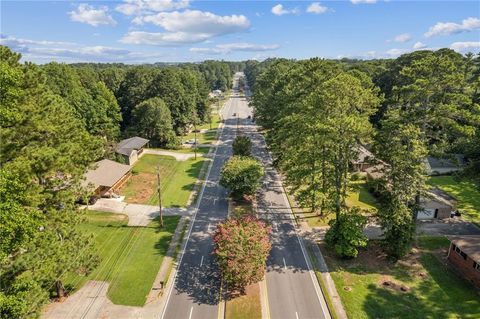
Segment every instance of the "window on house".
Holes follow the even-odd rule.
[[[474,261],[473,266],[476,270],[480,272],[480,264],[476,262],[475,263]]]
[[[455,252],[462,256],[464,260],[465,259],[466,261],[467,257],[466,253],[465,253],[458,247],[454,245],[455,249]]]

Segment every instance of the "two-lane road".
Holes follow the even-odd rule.
[[[218,318],[220,295],[220,282],[217,269],[212,255],[213,247],[212,235],[217,224],[227,217],[228,209],[228,191],[219,185],[220,173],[223,164],[231,155],[231,143],[235,137],[237,120],[233,115],[238,107],[238,98],[233,97],[228,100],[222,112],[225,121],[219,137],[219,142],[215,150],[213,161],[207,174],[204,188],[200,191],[197,209],[187,236],[187,242],[184,252],[180,258],[175,280],[171,290],[167,292],[167,301],[160,318],[172,319],[181,318]]]

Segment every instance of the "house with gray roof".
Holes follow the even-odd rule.
[[[149,140],[136,136],[120,141],[116,149],[116,153],[123,157],[128,165],[133,165],[138,159],[141,155],[146,144],[148,144]]]
[[[453,154],[447,158],[439,158],[428,156],[424,161],[426,169],[428,175],[438,175],[449,174],[460,170],[466,165],[466,161],[464,155],[460,154]]]

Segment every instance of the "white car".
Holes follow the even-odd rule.
[[[198,144],[198,140],[192,139],[188,140],[184,143],[186,144],[190,144],[193,145]]]

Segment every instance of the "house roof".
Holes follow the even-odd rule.
[[[446,236],[450,241],[458,247],[473,260],[478,263],[480,263],[480,236],[476,235],[471,236]]]
[[[357,151],[357,157],[354,161],[353,159],[353,163],[363,163],[367,161],[367,160],[371,160],[375,159],[375,157],[368,149],[361,145],[357,145],[357,146],[353,148]]]
[[[454,198],[449,195],[441,190],[436,188],[431,188],[433,189],[428,190],[426,195],[420,198],[420,202],[426,207],[432,206],[429,202],[429,201],[433,201],[437,203],[437,207],[440,203],[440,206],[446,207],[453,208],[456,206],[456,202]]]
[[[443,169],[448,168],[458,168],[464,165],[465,165],[465,159],[464,155],[460,154],[451,154],[451,158],[438,158],[430,156],[429,155],[426,159],[426,164],[433,170],[443,168]]]
[[[94,168],[90,169],[86,172],[85,176],[84,187],[90,184],[94,184],[96,188],[100,186],[112,187],[115,183],[119,181],[122,177],[130,171],[130,166],[106,159],[104,159],[95,163]]]
[[[145,146],[149,141],[150,140],[139,137],[136,136],[120,141],[116,149],[116,152],[123,155],[130,156],[133,150],[138,150]]]
[[[370,177],[371,178],[376,180],[382,178],[385,174],[384,170],[385,170],[386,165],[382,163],[379,163],[379,164],[366,168],[365,171]]]

